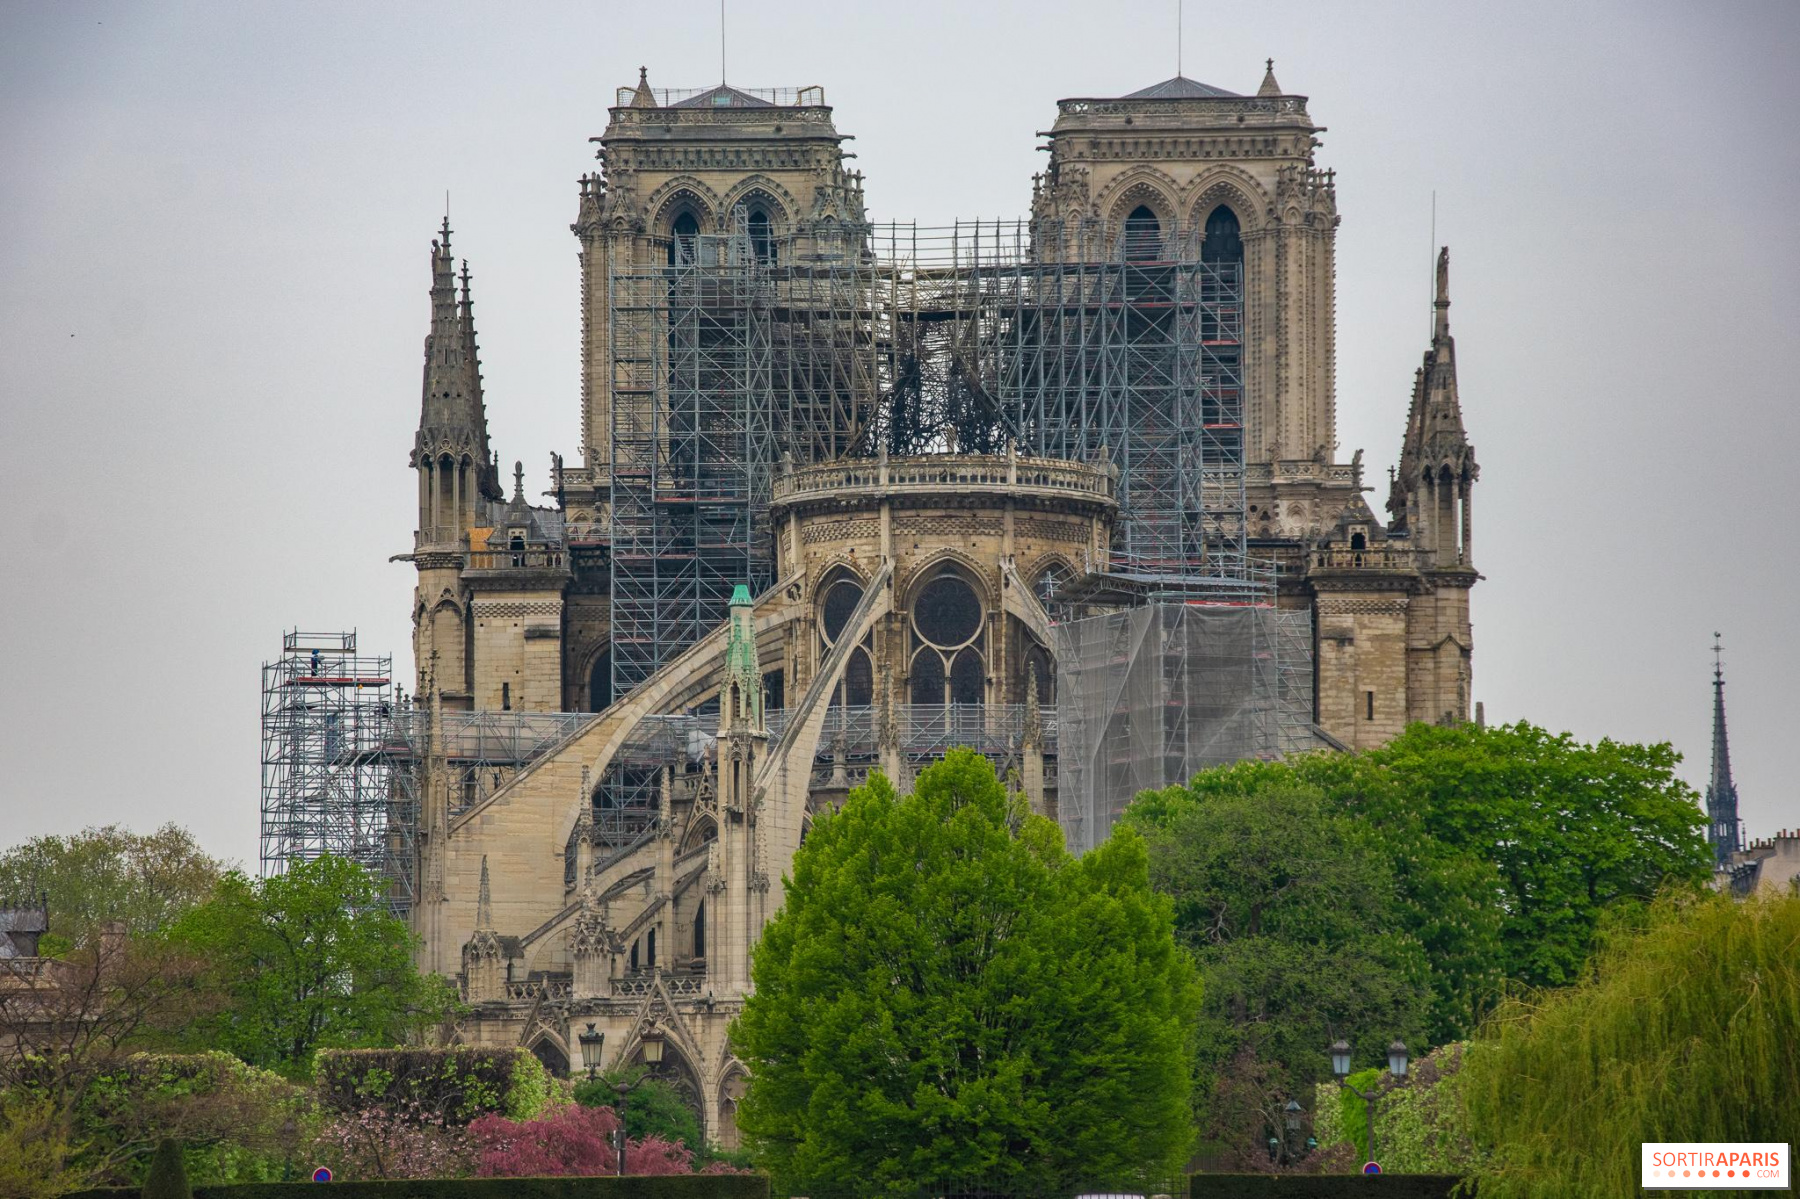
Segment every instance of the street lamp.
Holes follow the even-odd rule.
[[[587,1071],[589,1080],[593,1080],[601,1063],[605,1034],[597,1031],[594,1023],[587,1023],[585,1031],[578,1036],[583,1065]]]
[[[1348,1082],[1351,1062],[1350,1045],[1341,1039],[1332,1044],[1329,1049],[1333,1072],[1337,1077],[1341,1088],[1348,1090],[1365,1101],[1367,1115],[1368,1157],[1370,1162],[1376,1161],[1376,1149],[1374,1127],[1375,1104],[1379,1094],[1379,1087],[1365,1093]],[[1389,1072],[1395,1077],[1405,1077],[1408,1061],[1408,1051],[1403,1042],[1396,1040],[1388,1047]]]
[[[617,1165],[617,1176],[623,1178],[627,1144],[627,1095],[651,1076],[647,1073],[632,1082],[620,1081],[613,1085],[618,1096]],[[653,1071],[661,1062],[663,1057],[664,1037],[659,1027],[653,1023],[645,1028],[640,1037],[642,1053],[645,1064]],[[583,1039],[584,1055],[586,1048],[585,1037]]]

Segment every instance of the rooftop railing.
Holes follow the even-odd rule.
[[[994,487],[1018,487],[1061,492],[1108,501],[1113,499],[1113,478],[1101,467],[1055,459],[993,455],[951,455],[945,454],[887,460],[865,459],[808,466],[778,475],[773,482],[772,499],[778,501],[838,491],[922,492]]]

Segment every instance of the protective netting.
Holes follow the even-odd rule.
[[[1186,781],[1199,769],[1249,758],[1272,758],[1316,747],[1312,721],[1311,613],[1264,606],[1230,606],[1154,601],[1138,607],[1058,624],[1059,815],[1070,851],[1082,854],[1104,840],[1123,809],[1139,792]]]

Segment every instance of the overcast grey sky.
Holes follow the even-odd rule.
[[[188,824],[212,852],[253,864],[258,827],[258,669],[287,627],[354,628],[408,677],[411,568],[386,559],[409,548],[417,488],[406,461],[417,413],[430,241],[450,191],[457,251],[471,260],[494,446],[541,491],[551,449],[575,456],[579,402],[575,191],[613,91],[646,64],[656,86],[710,85],[720,77],[718,10],[709,0],[576,4],[86,4],[0,4],[0,450],[12,546],[0,571],[0,844],[102,822]],[[1707,774],[1712,630],[1725,635],[1734,763],[1751,835],[1800,824],[1787,739],[1800,724],[1792,492],[1800,248],[1790,211],[1799,192],[1800,9],[1792,4],[1190,4],[1186,15],[1185,73],[1230,90],[1254,92],[1266,57],[1328,131],[1318,161],[1340,172],[1338,403],[1342,458],[1363,446],[1373,480],[1396,458],[1411,377],[1427,339],[1431,192],[1452,258],[1452,309],[1467,422],[1478,451],[1475,693],[1493,722],[1525,718],[1584,737],[1674,741],[1695,784]],[[1023,214],[1058,97],[1121,94],[1175,73],[1175,2],[792,4],[731,0],[728,77],[742,86],[822,85],[858,155],[874,217],[928,221]]]

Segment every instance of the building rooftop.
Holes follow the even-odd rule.
[[[1128,99],[1185,99],[1208,98],[1241,98],[1241,94],[1190,79],[1181,74],[1169,79],[1131,93],[1123,98]]]

